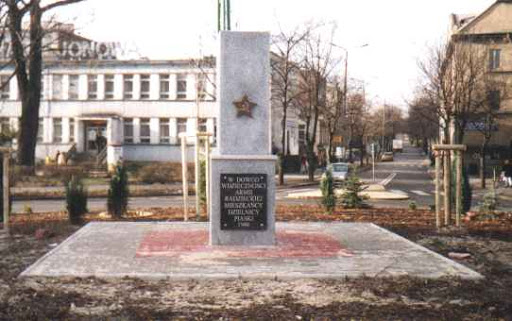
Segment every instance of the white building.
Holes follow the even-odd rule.
[[[36,159],[43,159],[49,156],[53,158],[59,152],[68,152],[74,145],[78,153],[94,155],[98,153],[96,144],[97,134],[101,133],[107,140],[107,160],[112,164],[121,159],[129,161],[162,161],[175,162],[181,160],[179,133],[186,132],[191,146],[197,131],[213,133],[211,140],[215,144],[217,110],[215,98],[215,83],[216,77],[215,58],[210,57],[200,61],[190,60],[120,60],[114,43],[97,43],[74,34],[73,25],[62,25],[57,31],[48,34],[53,51],[44,54],[43,77]],[[285,155],[300,155],[305,143],[305,124],[299,119],[297,111],[289,110],[286,125],[286,147],[281,149],[282,108],[273,102],[272,113],[272,141],[275,149],[284,150]],[[12,77],[0,91],[0,127],[17,130],[21,111],[16,78]],[[4,85],[12,74],[12,69],[7,68],[0,71],[0,83]],[[4,58],[8,55],[9,48],[3,48]],[[190,146],[189,153],[194,149]]]
[[[36,158],[54,157],[57,151],[67,152],[75,143],[78,152],[97,154],[96,139],[97,132],[101,132],[107,139],[109,158],[116,157],[134,161],[179,161],[180,157],[178,134],[185,131],[189,137],[195,134],[197,120],[201,131],[215,133],[215,119],[216,115],[214,85],[207,79],[215,79],[215,68],[196,68],[189,60],[155,61],[141,60],[133,61],[111,60],[92,60],[74,61],[68,60],[46,64],[44,71],[38,142],[36,150]],[[16,79],[12,78],[8,85],[4,87],[0,95],[0,121],[17,130],[21,107],[18,95]],[[9,70],[0,77],[7,79]],[[193,144],[193,137],[188,141]]]

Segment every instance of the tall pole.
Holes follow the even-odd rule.
[[[460,215],[462,211],[462,153],[461,151],[457,151],[455,152],[456,158],[456,215],[456,226],[460,228]]]
[[[200,197],[199,193],[200,189],[200,154],[199,156],[200,150],[200,139],[198,135],[198,131],[196,126],[195,145],[194,151],[195,177],[195,204],[196,218],[199,219],[200,217],[201,212],[200,207]]]
[[[217,24],[218,32],[220,32],[221,28],[221,0],[217,0]]]
[[[441,157],[442,157],[438,151],[434,151],[435,159],[435,201],[436,223],[436,227],[439,228],[441,227],[441,176]]]
[[[209,178],[210,174],[210,136],[206,136],[205,143],[205,168],[206,188],[206,217],[209,218],[209,214],[210,194],[210,185],[209,187],[210,182]]]
[[[226,2],[226,19],[227,29],[225,30],[231,30],[231,18],[230,20],[231,15],[231,11],[230,0],[225,0]]]
[[[9,163],[10,153],[11,152],[7,151],[3,153],[3,176],[2,181],[3,193],[2,198],[3,196],[3,228],[6,234],[9,235],[9,210],[10,212],[9,201]]]
[[[445,215],[444,222],[447,227],[450,223],[451,215],[451,200],[450,167],[451,162],[450,159],[450,150],[445,150],[444,153],[444,205]]]
[[[184,213],[184,221],[188,221],[188,173],[187,160],[186,139],[186,134],[184,133],[180,136],[181,141],[182,163],[182,181],[183,191]]]
[[[345,61],[345,65],[344,84],[344,113],[342,114],[346,115],[347,111],[347,103],[348,91],[347,93],[348,87],[348,50],[345,49],[346,54]]]

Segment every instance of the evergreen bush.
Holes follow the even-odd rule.
[[[364,201],[366,199],[359,194],[363,191],[362,184],[356,174],[353,172],[350,176],[345,182],[344,186],[346,191],[342,194],[342,198],[341,202],[344,208],[354,209],[361,208],[365,207],[366,205]]]
[[[472,195],[472,190],[466,168],[463,165],[462,170],[462,175],[461,198],[461,213],[458,214],[464,215],[471,209]],[[453,162],[452,166],[451,181],[451,202],[453,209],[455,209],[456,199],[456,162]]]
[[[497,209],[498,203],[498,199],[495,190],[492,190],[485,194],[479,208],[479,212],[482,214],[491,214]]]
[[[320,187],[322,193],[322,197],[321,204],[330,215],[334,211],[336,204],[336,197],[334,193],[334,190],[332,174],[330,170],[327,170],[322,176]]]
[[[110,187],[108,193],[107,205],[108,211],[114,218],[120,218],[126,214],[128,202],[129,193],[128,186],[128,178],[126,168],[122,164],[118,164],[112,177],[110,183]]]
[[[199,188],[198,195],[200,203],[202,206],[206,206],[207,199],[206,192],[206,163],[205,159],[200,161],[199,176]]]
[[[78,176],[72,176],[69,182],[65,185],[66,189],[66,206],[70,223],[74,225],[78,225],[82,223],[83,214],[87,213],[87,191],[83,184],[81,180]]]

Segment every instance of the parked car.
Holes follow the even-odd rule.
[[[349,169],[349,164],[347,163],[333,163],[329,165],[328,165],[327,169],[331,171],[332,175],[334,181],[344,181],[348,177]]]
[[[393,161],[394,159],[393,152],[385,152],[381,157],[381,161]]]

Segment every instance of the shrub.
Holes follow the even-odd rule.
[[[82,218],[85,213],[87,213],[87,191],[79,177],[73,176],[70,180],[66,185],[66,206],[70,223],[74,225],[82,224]]]
[[[417,205],[415,201],[410,201],[412,202],[409,202],[408,206],[409,210],[417,210]]]
[[[461,198],[461,213],[458,213],[462,215],[471,210],[472,194],[472,190],[467,172],[465,167],[463,165],[462,170],[462,175]],[[453,207],[455,208],[456,200],[456,162],[453,162],[452,166],[451,181],[451,202]]]
[[[108,191],[107,205],[108,211],[113,217],[117,218],[121,218],[126,213],[127,209],[129,193],[128,186],[128,181],[127,172],[125,168],[122,164],[118,164],[112,177],[110,183],[110,187]]]
[[[199,171],[200,169],[199,180],[199,188],[198,195],[200,203],[202,206],[206,206],[207,199],[206,192],[206,162],[207,161],[204,160],[200,161],[200,166]]]
[[[360,195],[362,191],[362,184],[359,179],[354,172],[350,176],[346,181],[344,185],[345,185],[345,191],[342,195],[341,204],[342,202],[343,207],[351,209],[355,209],[365,207],[366,205],[364,201],[365,198]]]
[[[494,190],[492,190],[485,194],[479,209],[480,213],[485,214],[489,214],[493,212],[497,209],[498,203],[498,201],[497,196]]]
[[[23,211],[24,213],[29,215],[32,214],[33,214],[33,210],[31,206],[28,204],[24,204]]]
[[[333,180],[331,171],[327,170],[322,176],[320,187],[322,194],[322,198],[321,203],[328,213],[331,214],[335,208],[336,204],[336,197],[334,193]]]
[[[142,165],[139,164],[135,165],[131,163],[128,169],[133,171],[135,177],[141,182],[148,184],[160,183],[161,184],[179,182],[181,182],[182,178],[182,168],[180,163],[154,163]],[[193,162],[188,164],[189,181],[192,181],[194,177],[194,166]]]

